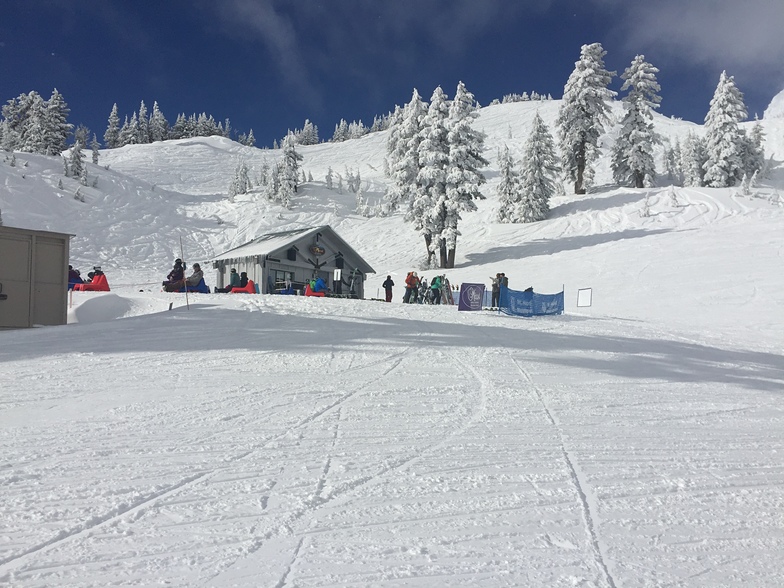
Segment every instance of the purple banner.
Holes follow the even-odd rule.
[[[462,283],[460,287],[460,292],[458,310],[461,311],[476,311],[482,309],[482,303],[484,295],[485,285],[483,284],[467,283]]]

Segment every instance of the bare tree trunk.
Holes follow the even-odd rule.
[[[633,174],[636,189],[637,188],[644,188],[644,179],[643,174],[639,171],[634,171]]]
[[[440,268],[448,268],[448,260],[446,244],[445,240],[441,239],[439,244],[440,260]]]
[[[430,267],[434,253],[431,251],[430,247],[432,240],[432,236],[429,234],[425,234],[424,237],[425,242],[427,251],[428,258],[428,267]]]
[[[577,165],[577,177],[575,183],[575,194],[585,194],[586,192],[584,185],[584,174],[586,165],[585,161],[586,149],[585,143],[582,143],[578,146],[575,158]]]

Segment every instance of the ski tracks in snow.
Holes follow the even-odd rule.
[[[566,437],[557,417],[549,407],[544,396],[533,380],[529,372],[510,353],[510,358],[532,391],[545,414],[547,419],[557,432],[560,442],[560,450],[579,499],[586,530],[594,557],[595,563],[609,588],[616,588],[616,584],[608,565],[608,559],[605,548],[598,532],[599,521],[598,514],[598,503],[585,476],[582,472],[577,461],[568,449]]]

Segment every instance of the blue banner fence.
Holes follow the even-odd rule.
[[[531,291],[517,291],[502,286],[500,292],[499,311],[508,315],[529,317],[534,316],[564,314],[564,291],[554,294],[541,294]],[[491,293],[486,291],[483,304],[490,307]]]

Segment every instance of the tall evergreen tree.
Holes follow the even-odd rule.
[[[432,96],[426,113],[422,120],[422,128],[419,134],[419,144],[418,148],[419,168],[413,198],[409,199],[406,220],[413,223],[415,228],[423,237],[428,250],[428,263],[432,263],[432,258],[436,251],[440,252],[441,267],[445,267],[447,262],[446,242],[441,236],[446,226],[448,212],[447,205],[446,182],[447,167],[449,162],[448,124],[449,114],[449,105],[447,97],[441,88],[437,87]]]
[[[655,76],[660,70],[644,60],[644,55],[637,55],[621,76],[624,81],[621,91],[629,90],[623,101],[625,114],[621,124],[621,130],[612,153],[612,168],[615,181],[622,185],[630,184],[637,188],[653,185],[656,172],[653,151],[653,146],[661,141],[653,129],[652,108],[658,108],[661,99],[657,93],[661,90]]]
[[[386,198],[388,211],[392,212],[402,206],[407,206],[413,196],[419,171],[419,156],[418,149],[421,138],[422,122],[427,110],[427,105],[422,100],[417,90],[414,88],[410,102],[401,111],[396,111],[396,115],[399,119],[390,130],[387,146],[389,175],[392,181],[387,189]]]
[[[120,126],[119,121],[118,108],[115,102],[109,115],[107,128],[104,134],[104,143],[107,149],[112,149],[118,147],[119,145]]]
[[[499,155],[498,162],[500,181],[496,189],[497,194],[499,198],[500,206],[497,215],[497,220],[502,223],[515,222],[515,211],[520,200],[521,195],[519,174],[516,168],[515,163],[509,152],[508,146],[505,145],[503,150]]]
[[[459,235],[458,224],[461,219],[461,211],[476,211],[475,199],[484,199],[479,187],[487,181],[479,169],[489,164],[483,156],[484,134],[473,129],[471,123],[478,117],[476,101],[461,80],[457,87],[455,96],[450,105],[447,124],[448,162],[446,173],[446,209],[447,215],[440,236],[446,247],[447,256],[446,263],[441,267],[454,268],[457,238]]]
[[[47,105],[38,93],[31,92],[24,116],[20,126],[21,131],[16,149],[20,151],[43,154],[54,154],[52,142],[53,129],[49,126],[46,113]]]
[[[146,144],[150,143],[150,133],[148,113],[146,106],[142,99],[140,106],[137,119],[138,123],[137,139],[136,144]]]
[[[546,125],[537,112],[534,118],[532,131],[525,147],[520,183],[521,198],[511,217],[511,222],[533,222],[544,220],[549,213],[549,201],[556,191],[555,179],[559,171],[558,160],[555,151],[554,141]]]
[[[94,133],[90,145],[92,153],[92,164],[98,164],[99,156],[99,150],[100,146],[95,134]]]
[[[283,155],[278,175],[279,181],[279,187],[277,193],[278,199],[284,207],[289,208],[298,188],[299,176],[299,162],[304,159],[295,149],[296,140],[293,134],[289,133],[283,141],[282,147]]]
[[[46,148],[45,153],[49,155],[59,154],[65,151],[67,139],[73,128],[73,125],[67,122],[70,111],[62,95],[55,88],[46,104],[46,112],[45,116],[46,120]]]
[[[742,148],[741,157],[743,164],[744,174],[750,178],[756,173],[760,172],[763,168],[765,163],[765,156],[763,144],[764,138],[764,131],[760,122],[757,120],[749,133],[742,132]]]
[[[149,132],[149,138],[152,142],[168,140],[169,136],[169,124],[159,107],[157,101],[154,101],[152,114],[150,115]]]
[[[743,149],[743,139],[738,123],[748,117],[742,94],[735,84],[734,79],[723,70],[705,119],[707,160],[704,165],[705,173],[704,182],[709,187],[728,187],[740,182],[744,173],[743,162],[741,156]]]
[[[704,141],[690,131],[683,144],[681,151],[681,166],[684,186],[697,187],[704,185],[704,176],[705,172],[704,165],[707,160],[707,156],[705,148]]]
[[[75,178],[81,178],[84,172],[84,162],[83,147],[78,140],[73,146],[71,150],[70,161],[70,175]]]
[[[606,71],[603,58],[606,54],[600,43],[582,46],[580,59],[575,63],[575,67],[566,84],[564,94],[557,121],[562,157],[562,167],[568,178],[574,182],[575,194],[584,194],[593,176],[592,162],[597,156],[598,139],[604,130],[604,125],[609,122],[607,101],[616,94],[607,88],[616,72]]]

